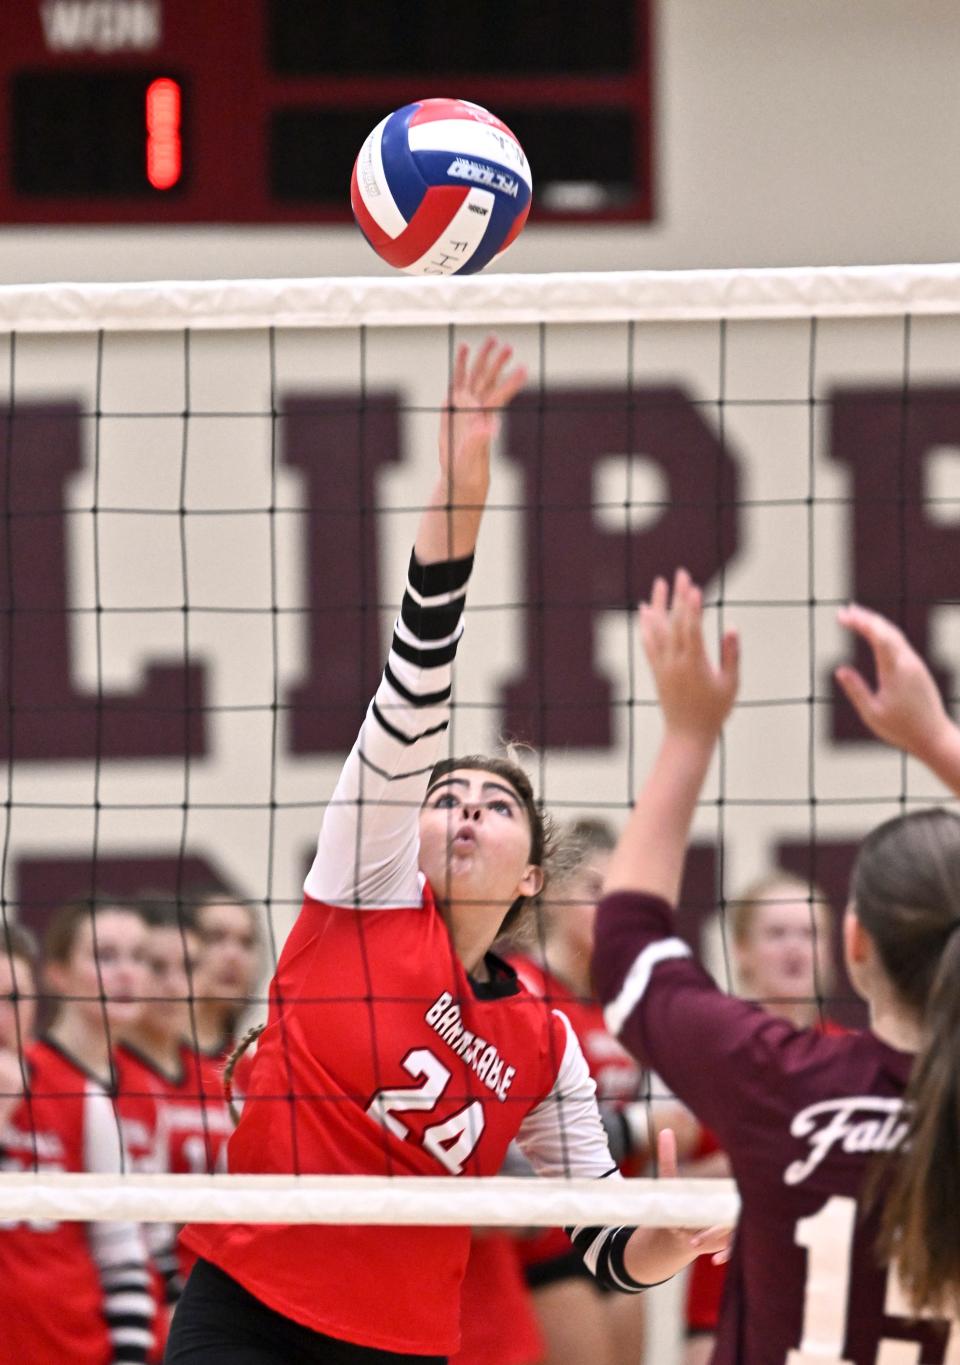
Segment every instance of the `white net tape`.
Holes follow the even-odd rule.
[[[269,279],[115,284],[59,284],[0,287],[0,331],[82,332],[100,329],[158,331],[185,328],[208,329],[415,326],[735,320],[810,317],[830,318],[952,314],[960,311],[960,265],[942,265],[753,270],[505,275],[463,279],[353,278],[302,280]]]
[[[738,1201],[732,1181],[718,1179],[601,1181],[580,1179],[468,1178],[287,1177],[251,1176],[111,1176],[47,1173],[0,1175],[0,1225],[9,1220],[184,1222],[311,1223],[392,1225],[557,1226],[580,1224],[675,1226],[731,1225],[736,1219]]]

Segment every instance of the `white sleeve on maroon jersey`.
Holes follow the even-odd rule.
[[[150,1289],[146,1249],[139,1224],[125,1222],[95,1222],[87,1225],[88,1238],[103,1290],[103,1311],[110,1338],[114,1365],[143,1363],[153,1342],[151,1324],[154,1306]],[[130,1163],[125,1157],[117,1118],[112,1101],[103,1090],[91,1084],[86,1089],[84,1101],[84,1168],[89,1172],[119,1175]]]
[[[596,1100],[596,1087],[575,1032],[562,1010],[552,1012],[563,1024],[565,1040],[557,1078],[548,1095],[524,1119],[515,1140],[537,1175],[621,1179],[620,1173],[611,1155]],[[609,1227],[580,1225],[565,1229],[588,1269],[606,1287],[626,1293],[637,1293],[648,1287],[635,1281],[625,1269],[625,1248],[634,1229],[622,1226]]]
[[[445,735],[449,722],[452,665],[462,630],[462,614],[473,557],[423,567],[412,556],[406,590],[395,628],[386,668],[324,816],[316,856],[305,883],[305,892],[316,901],[355,908],[398,908],[422,903],[419,869],[419,813],[432,767],[444,753]]]

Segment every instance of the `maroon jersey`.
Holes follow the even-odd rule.
[[[19,1363],[69,1362],[73,1365],[109,1365],[114,1361],[144,1362],[152,1340],[149,1324],[151,1310],[144,1245],[138,1229],[130,1224],[59,1222],[35,1219],[0,1225],[0,1360]],[[114,1107],[104,1088],[61,1051],[47,1042],[35,1042],[25,1052],[28,1085],[23,1099],[0,1130],[0,1170],[46,1172],[81,1171],[120,1172],[125,1162]]]
[[[713,1365],[885,1365],[889,1362],[953,1365],[960,1359],[960,1329],[944,1321],[918,1321],[908,1317],[895,1272],[878,1267],[876,1260],[877,1219],[865,1213],[861,1196],[868,1164],[875,1154],[897,1150],[907,1129],[901,1107],[913,1057],[893,1049],[869,1032],[836,1036],[796,1028],[760,1008],[722,993],[675,934],[671,908],[658,898],[619,892],[604,899],[598,918],[594,973],[609,1028],[712,1129],[730,1159],[743,1204],[719,1321]]]

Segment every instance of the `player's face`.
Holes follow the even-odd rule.
[[[530,863],[531,828],[525,805],[510,783],[494,772],[459,768],[441,778],[429,791],[420,816],[420,867],[441,903],[500,907],[504,915],[517,896],[536,894],[541,880],[540,870]]]
[[[78,927],[69,958],[64,962],[47,964],[46,973],[52,987],[74,1008],[93,1022],[102,1025],[105,1012],[108,1025],[120,1028],[138,1021],[147,984],[146,948],[147,930],[139,915],[129,910],[105,908],[96,914],[95,923],[86,917]]]
[[[552,903],[551,924],[576,952],[588,956],[592,953],[597,906],[602,893],[604,879],[611,856],[609,852],[599,850],[591,853],[577,871],[555,888],[549,887],[546,896]]]
[[[786,886],[779,890],[775,886],[770,893],[770,903],[759,905],[755,910],[746,941],[737,948],[739,973],[745,991],[777,1012],[777,1001],[810,1000],[814,1012],[816,997],[830,988],[831,930],[829,913],[825,906],[794,898],[796,891]]]
[[[154,1031],[176,1039],[189,1034],[191,1021],[189,1003],[193,980],[200,954],[200,939],[194,931],[173,926],[148,928],[146,954],[148,979],[142,1022]]]
[[[12,959],[4,952],[0,952],[0,1049],[17,1050],[33,1033],[36,1009],[34,979],[30,966],[20,958]]]
[[[225,903],[204,905],[197,913],[202,947],[198,968],[201,985],[195,987],[196,993],[244,1003],[254,990],[258,973],[258,942],[251,913],[244,905]]]

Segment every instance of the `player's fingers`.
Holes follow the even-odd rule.
[[[513,354],[513,348],[508,345],[500,345],[491,355],[487,369],[482,378],[484,397],[491,400],[505,368]]]
[[[657,1134],[657,1152],[658,1174],[660,1178],[677,1178],[678,1172],[677,1145],[675,1131],[670,1128],[664,1128]]]
[[[872,719],[875,697],[869,686],[860,673],[853,667],[844,665],[835,669],[834,675],[838,684],[860,717],[869,725]]]
[[[700,629],[702,598],[699,590],[693,582],[689,573],[685,568],[680,568],[675,572],[672,611],[674,636],[679,646],[684,649],[696,647],[700,634]]]
[[[468,368],[469,346],[465,343],[459,343],[456,349],[451,387],[451,394],[463,389],[466,383]]]
[[[690,1241],[692,1246],[701,1248],[704,1254],[725,1252],[729,1246],[731,1239],[731,1229],[723,1225],[714,1225],[705,1229],[698,1229],[691,1234]]]
[[[721,640],[720,657],[720,669],[722,681],[729,695],[735,697],[739,689],[740,661],[740,642],[738,633],[734,628],[725,632]]]
[[[489,396],[488,404],[491,409],[498,410],[507,406],[524,386],[528,378],[528,372],[522,364],[506,373],[497,387],[493,389]]]
[[[854,603],[838,609],[837,616],[839,622],[865,640],[881,658],[890,659],[903,644],[904,638],[902,631],[892,621],[878,613]]]
[[[669,591],[667,580],[659,575],[654,581],[651,591],[650,608],[654,615],[665,617],[668,606]]]
[[[487,373],[491,356],[498,344],[495,337],[489,336],[484,342],[476,353],[473,365],[469,372],[468,383],[471,390],[475,393],[482,391],[484,383],[484,377]]]

